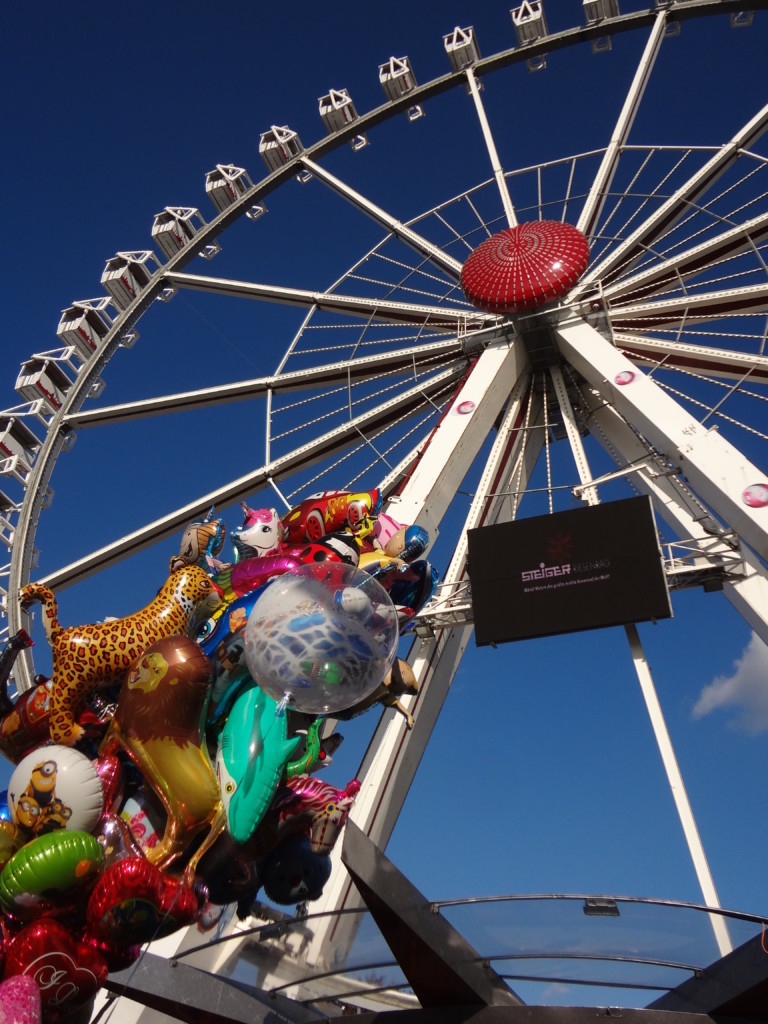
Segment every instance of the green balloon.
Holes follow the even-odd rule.
[[[69,906],[73,893],[86,886],[90,886],[100,872],[104,862],[104,850],[96,838],[90,834],[82,831],[60,829],[34,838],[12,856],[0,874],[0,904],[7,912],[23,917],[37,917],[41,911]]]

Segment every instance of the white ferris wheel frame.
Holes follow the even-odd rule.
[[[731,0],[690,0],[631,15],[610,17],[464,64],[356,119],[307,149],[300,148],[194,235],[194,243],[154,270],[141,294],[115,317],[101,345],[81,368],[60,409],[53,416],[34,404],[21,415],[44,426],[46,435],[24,480],[26,498],[14,514],[14,540],[7,575],[7,630],[13,634],[23,623],[15,596],[32,572],[35,531],[56,461],[73,431],[169,412],[284,392],[309,385],[334,384],[439,357],[444,369],[428,383],[434,389],[449,385],[475,408],[472,417],[443,416],[419,454],[417,466],[385,506],[399,521],[424,524],[435,535],[452,497],[496,424],[496,435],[439,595],[409,656],[419,682],[415,728],[408,732],[390,715],[380,721],[358,775],[363,785],[352,818],[381,849],[385,847],[472,632],[466,561],[466,530],[511,518],[544,443],[542,432],[520,430],[523,420],[541,425],[547,412],[527,397],[532,372],[521,336],[525,327],[513,317],[489,317],[460,305],[413,303],[260,284],[186,273],[184,267],[240,216],[257,213],[268,195],[298,174],[314,177],[456,282],[462,263],[326,170],[319,161],[332,149],[352,142],[391,117],[415,109],[446,89],[466,86],[478,117],[507,225],[518,224],[508,179],[501,165],[478,85],[486,74],[517,61],[534,61],[548,51],[630,30],[649,28],[648,40],[577,226],[589,237],[597,224],[657,55],[672,20],[740,10]],[[561,357],[583,380],[597,439],[620,458],[622,469],[689,548],[697,565],[721,568],[734,559],[739,570],[726,573],[722,591],[751,627],[768,644],[768,534],[762,513],[738,500],[744,489],[764,474],[714,429],[701,424],[650,377],[643,376],[630,391],[610,382],[659,355],[660,343],[621,325],[643,316],[650,299],[623,306],[609,340],[589,313],[596,286],[604,306],[633,290],[692,275],[701,265],[768,236],[768,212],[632,276],[630,285],[616,276],[620,267],[633,264],[768,127],[768,104],[579,282],[547,317]],[[451,338],[303,370],[278,372],[268,377],[94,410],[81,409],[115,351],[130,342],[138,321],[155,299],[180,288],[240,297],[395,323],[429,322],[451,331]],[[279,480],[296,467],[345,448],[351,438],[407,411],[426,390],[420,382],[369,412],[264,465],[44,578],[48,586],[64,587],[177,531],[214,505],[222,509]],[[655,316],[673,321],[692,312],[712,319],[733,310],[768,311],[768,284],[701,294],[652,304]],[[725,379],[768,379],[768,357],[680,343],[678,355]],[[550,373],[580,477],[579,497],[595,503],[601,479],[593,479],[558,366]],[[351,905],[351,882],[337,869],[317,909],[332,910]],[[330,942],[343,942],[335,922],[317,931],[309,957],[320,958]],[[688,486],[728,528],[715,531],[689,496]],[[20,670],[20,689],[31,685],[31,668]],[[381,482],[390,493],[400,466]]]

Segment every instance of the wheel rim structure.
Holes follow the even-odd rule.
[[[326,138],[305,148],[290,128],[273,128],[262,137],[269,174],[258,182],[229,164],[231,197],[208,224],[187,208],[165,208],[176,229],[190,235],[158,260],[153,252],[123,254],[122,269],[144,282],[135,299],[73,307],[101,325],[97,349],[86,359],[58,349],[52,358],[67,380],[53,400],[39,379],[20,392],[27,404],[5,412],[2,425],[14,424],[2,472],[19,495],[5,503],[12,560],[5,571],[9,633],[24,624],[14,594],[31,578],[50,489],[74,435],[124,429],[160,414],[198,417],[207,410],[232,409],[232,437],[246,435],[251,402],[258,402],[266,427],[246,470],[200,495],[186,477],[178,483],[184,498],[173,511],[144,518],[133,529],[94,530],[94,536],[114,536],[64,564],[46,560],[43,581],[61,590],[143,556],[154,543],[170,544],[191,519],[264,493],[264,503],[292,505],[314,491],[382,486],[391,512],[403,522],[420,522],[433,532],[446,583],[432,614],[432,636],[414,642],[410,657],[421,679],[416,728],[406,736],[392,717],[382,718],[362,764],[362,777],[376,781],[354,817],[382,848],[386,843],[471,634],[466,593],[466,528],[514,518],[519,509],[550,513],[563,502],[607,500],[632,489],[651,496],[659,519],[688,550],[677,568],[697,570],[696,581],[714,581],[753,630],[768,643],[766,418],[768,309],[768,159],[764,137],[768,106],[735,104],[730,138],[713,146],[636,142],[632,131],[658,55],[690,24],[745,16],[729,1],[695,0],[591,21],[585,26],[536,35],[538,5],[524,5],[530,40],[487,57],[476,54],[471,29],[446,37],[454,69],[422,85],[405,87],[397,77],[385,104],[360,117],[349,104]],[[285,317],[292,339],[276,371],[251,378],[166,389],[159,396],[110,404],[98,398],[102,377],[146,320],[154,332],[161,315],[188,294],[205,296],[207,315],[216,316],[226,298],[305,312],[299,326]],[[578,48],[600,50],[629,32],[643,40],[622,103],[616,101],[609,144],[516,166],[492,133],[494,81]],[[375,202],[357,182],[356,150],[389,142],[395,123],[417,137],[421,113],[459,95],[478,124],[474,158],[485,174],[417,215]],[[471,304],[461,290],[461,269],[485,239],[532,222],[571,223],[589,241],[590,265],[550,301],[503,311]],[[268,261],[249,279],[229,275],[227,230],[258,230],[281,210],[289,192],[304,217],[321,194],[332,209],[316,232],[333,230],[335,202],[358,218],[361,255],[329,286],[315,280],[311,288],[271,284]],[[323,905],[344,906],[352,897],[342,872],[336,871]],[[312,245],[302,222],[288,221],[286,250]],[[330,927],[316,937],[312,956],[329,956],[321,944],[346,941]],[[199,444],[225,448],[227,431],[217,425]],[[35,670],[21,660],[18,682],[24,689]],[[184,366],[178,380],[194,380],[194,367]],[[151,508],[151,488],[144,488],[141,505]]]

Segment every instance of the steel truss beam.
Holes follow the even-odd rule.
[[[419,325],[425,322],[431,327],[450,328],[457,332],[480,326],[491,318],[468,306],[464,308],[425,305],[380,299],[364,298],[242,281],[174,272],[165,274],[165,280],[177,287],[220,295],[224,295],[317,309],[349,316],[368,318],[388,322]]]
[[[660,458],[647,463],[648,449],[635,432],[615,409],[606,403],[599,392],[585,389],[584,397],[587,403],[591,433],[606,449],[613,458],[621,457],[626,466],[638,465],[631,477],[637,487],[651,497],[655,510],[680,538],[690,541],[700,551],[703,567],[723,570],[723,594],[752,629],[768,644],[768,568],[747,548],[742,548],[737,537],[725,533],[694,497],[677,474],[670,474],[668,465]],[[741,557],[743,575],[737,576],[729,571],[730,559],[724,559],[721,553],[724,544],[730,544]]]
[[[768,211],[720,234],[698,245],[676,254],[631,277],[624,278],[604,288],[601,294],[605,300],[616,305],[618,300],[629,298],[636,300],[649,293],[657,293],[665,287],[677,287],[685,280],[716,264],[729,259],[749,249],[753,249],[768,237]]]
[[[636,363],[672,369],[679,369],[725,379],[750,380],[756,383],[768,382],[768,356],[670,341],[665,341],[643,335],[620,331],[616,331],[612,337],[616,346]]]
[[[763,479],[762,473],[716,431],[705,428],[646,375],[638,372],[634,364],[608,342],[594,328],[583,322],[561,324],[556,330],[562,355],[593,387],[648,439],[651,444],[688,479],[692,488],[722,521],[726,523],[764,559],[768,559],[768,535],[762,518],[741,499],[747,487]],[[628,378],[632,382],[622,385],[614,382]]]
[[[509,491],[527,484],[527,470],[534,464],[543,441],[543,430],[526,431],[524,404],[529,395],[529,378],[522,346],[518,345],[506,352],[486,350],[453,406],[473,396],[475,411],[465,418],[449,410],[434,434],[429,447],[399,496],[389,503],[388,510],[403,522],[419,521],[433,530],[447,510],[451,498],[502,410],[504,414],[456,551],[445,575],[446,586],[460,585],[466,578],[466,529],[513,517]],[[363,785],[352,812],[352,819],[379,848],[384,848],[394,827],[413,778],[472,633],[471,624],[440,629],[433,638],[415,640],[408,658],[419,684],[418,695],[411,700],[410,709],[416,712],[414,729],[404,733],[401,717],[385,714],[380,721],[357,776]],[[354,937],[355,925],[347,916],[318,927],[307,957],[313,962],[331,948],[343,959]],[[357,905],[351,883],[338,865],[338,854],[334,853],[336,866],[317,909],[337,909]]]
[[[577,227],[587,238],[591,239],[602,212],[620,159],[622,148],[626,142],[648,82],[665,33],[667,22],[667,10],[662,8],[657,11],[652,30],[628,92],[613,133],[580,215]]]
[[[65,419],[66,426],[75,429],[114,423],[173,412],[186,411],[279,393],[290,393],[310,388],[329,387],[378,378],[388,374],[398,373],[424,375],[435,371],[437,363],[445,369],[445,360],[453,357],[462,358],[462,343],[453,335],[443,340],[393,352],[341,361],[321,366],[244,381],[147,399],[70,414]]]

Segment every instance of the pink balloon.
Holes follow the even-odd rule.
[[[247,559],[232,566],[229,572],[231,572],[230,586],[237,596],[242,596],[263,585],[274,576],[281,575],[296,568],[301,564],[298,559],[287,555],[274,555],[265,557]]]
[[[30,975],[20,975],[9,978],[0,985],[0,1023],[5,1024],[40,1024],[42,1013],[40,992],[37,983]]]
[[[115,811],[122,800],[124,785],[124,770],[118,758],[114,755],[106,755],[95,760],[94,765],[101,781],[104,792],[104,807],[106,812]]]

